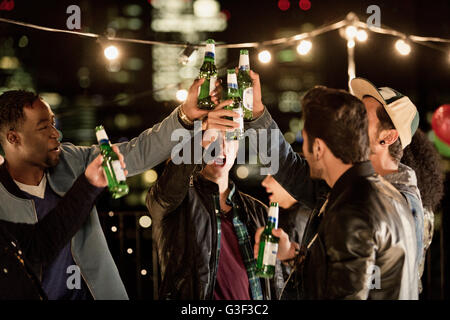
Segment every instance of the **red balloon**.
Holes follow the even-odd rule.
[[[446,104],[439,107],[434,113],[432,117],[432,126],[433,130],[438,138],[444,142],[450,145],[450,104]]]

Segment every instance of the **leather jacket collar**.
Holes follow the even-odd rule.
[[[339,196],[349,185],[352,185],[353,181],[359,177],[364,177],[372,175],[378,175],[375,171],[370,161],[363,161],[365,162],[356,163],[349,169],[338,179],[333,187],[330,192],[329,197],[329,203],[332,203],[335,198]]]

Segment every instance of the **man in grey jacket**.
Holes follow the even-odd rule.
[[[59,142],[59,134],[55,127],[55,116],[47,103],[34,93],[23,91],[8,91],[0,96],[0,142],[5,154],[5,162],[0,167],[0,219],[17,223],[35,223],[57,204],[88,165],[99,153],[99,146],[85,147]],[[40,272],[39,278],[50,299],[129,299],[113,259],[110,253],[94,206],[88,220],[61,252],[53,263]],[[170,157],[172,147],[176,145],[177,141],[171,141],[171,135],[174,130],[189,127],[193,120],[203,117],[207,112],[197,109],[197,91],[204,79],[195,81],[184,104],[176,109],[160,123],[145,131],[131,141],[117,144],[123,156],[130,176],[142,173]],[[81,279],[81,286],[75,290],[69,288],[67,278],[77,272]],[[211,93],[217,103],[216,92]]]

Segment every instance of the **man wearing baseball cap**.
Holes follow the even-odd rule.
[[[392,183],[404,196],[408,202],[415,220],[416,234],[407,234],[408,239],[417,235],[419,245],[415,257],[416,265],[415,272],[417,272],[417,266],[422,257],[423,209],[414,171],[408,167],[400,164],[403,150],[410,142],[418,126],[419,117],[416,108],[408,98],[394,90],[389,88],[378,89],[366,80],[358,78],[351,82],[353,94],[362,99],[367,110],[371,154],[370,159],[376,172]],[[268,133],[267,145],[270,150],[279,154],[279,171],[273,174],[274,178],[296,199],[313,208],[319,208],[323,202],[321,195],[327,189],[309,176],[308,167],[303,158],[296,154],[280,133],[279,143],[272,144]],[[277,130],[278,128],[267,109],[262,102],[260,88],[259,75],[251,72],[254,89],[254,96],[253,121],[246,123],[247,127],[255,129]]]
[[[409,167],[399,162],[403,155],[403,149],[411,143],[412,137],[418,128],[419,116],[417,109],[408,97],[389,87],[378,88],[369,81],[363,78],[355,78],[350,81],[351,93],[363,101],[367,111],[369,123],[369,132],[371,152],[370,159],[376,171],[400,191],[407,200],[412,212],[415,221],[417,241],[417,265],[421,264],[425,257],[423,253],[424,225],[424,212],[415,172]]]

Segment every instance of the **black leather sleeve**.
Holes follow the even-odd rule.
[[[183,201],[188,191],[190,182],[190,177],[197,172],[201,170],[202,165],[194,164],[182,164],[176,165],[170,160],[164,169],[163,173],[156,183],[149,191],[146,198],[146,205],[152,218],[154,219],[161,220],[169,213],[175,210]]]
[[[346,206],[336,211],[329,212],[330,216],[324,226],[322,235],[327,257],[325,293],[324,293],[325,299],[367,299],[369,294],[369,284],[376,258],[377,244],[375,232],[374,223],[366,212],[364,207],[356,207]]]

